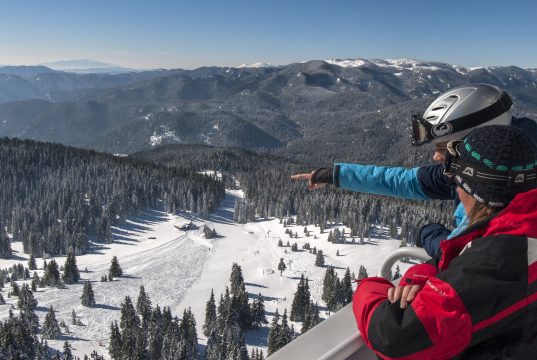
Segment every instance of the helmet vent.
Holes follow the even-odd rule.
[[[427,115],[426,120],[435,120],[439,117],[435,115],[430,115],[432,116],[428,116]]]
[[[432,109],[432,111],[436,111],[441,110],[446,108],[446,106],[442,105],[443,106],[439,106]]]
[[[450,95],[449,98],[457,99],[460,98],[456,95]]]

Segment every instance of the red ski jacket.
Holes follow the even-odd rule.
[[[441,242],[442,255],[438,264],[422,264],[411,267],[402,278],[400,284],[422,284],[423,288],[405,310],[401,310],[399,302],[391,303],[387,300],[387,290],[393,286],[387,279],[375,277],[361,280],[353,297],[353,308],[359,330],[368,346],[384,359],[448,359],[452,358],[487,359],[537,359],[537,189],[516,196],[506,209],[495,216],[471,226],[458,236]]]

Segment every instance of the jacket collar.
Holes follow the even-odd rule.
[[[527,192],[518,194],[515,197],[506,208],[496,215],[479,222],[471,226],[458,236],[451,239],[442,241],[440,244],[442,251],[442,256],[438,266],[440,270],[445,270],[453,259],[458,256],[465,246],[470,242],[478,238],[501,234],[519,236],[537,237],[537,188]]]

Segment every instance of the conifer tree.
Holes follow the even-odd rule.
[[[43,338],[48,339],[57,339],[61,335],[61,331],[52,306],[51,306],[45,317],[42,330],[42,334]]]
[[[67,255],[66,261],[64,267],[64,271],[63,280],[65,284],[72,284],[77,283],[80,278],[79,272],[77,267],[76,260],[75,252],[73,248],[70,248]]]
[[[259,292],[258,297],[258,298],[253,301],[251,309],[252,319],[252,327],[257,328],[258,328],[265,324],[268,324],[268,321],[266,317],[264,302],[263,297]]]
[[[126,296],[124,303],[121,304],[121,316],[120,320],[121,340],[122,345],[121,354],[123,355],[127,354],[131,354],[136,347],[136,344],[141,332],[139,319],[132,304],[132,302],[129,296]]]
[[[191,360],[198,359],[199,356],[197,348],[198,344],[197,339],[196,322],[193,314],[190,308],[184,310],[182,320],[179,327],[179,338],[181,339],[180,348],[180,359]]]
[[[111,279],[122,276],[123,272],[116,256],[113,256],[109,270],[109,281],[111,281]]]
[[[368,274],[366,268],[362,265],[360,265],[358,277],[358,280],[360,280],[368,277]]]
[[[151,306],[151,302],[149,297],[145,291],[144,285],[140,285],[140,288],[136,306],[137,314],[141,316],[142,320],[142,328],[147,329],[147,325],[150,319],[152,310]]]
[[[333,296],[334,290],[335,278],[337,275],[334,270],[333,266],[329,266],[326,270],[323,282],[322,294],[321,299],[326,302],[328,302],[331,297]]]
[[[113,360],[118,360],[122,359],[122,345],[121,334],[118,326],[115,320],[110,326],[110,341],[108,349],[109,353]]]
[[[322,267],[324,267],[324,258],[322,250],[318,250],[315,262],[315,266]]]
[[[0,305],[4,305],[5,304],[5,300],[0,292]]]
[[[8,297],[11,296],[20,296],[20,288],[18,284],[16,282],[12,280],[11,282],[11,286],[12,290],[8,293]]]
[[[270,329],[267,342],[268,342],[268,347],[267,352],[269,356],[273,353],[279,349],[278,346],[278,340],[280,336],[279,334],[280,332],[280,323],[279,325],[280,316],[277,308],[276,311],[272,320]]]
[[[203,327],[203,334],[208,338],[212,332],[216,330],[217,324],[217,319],[215,299],[213,290],[211,290],[211,294],[209,299],[206,304],[205,315],[205,321]]]
[[[280,276],[282,276],[283,271],[285,271],[287,267],[286,266],[284,262],[283,258],[281,258],[279,263],[278,265],[278,269],[280,272]]]
[[[163,342],[162,319],[162,314],[158,305],[152,312],[151,319],[149,327],[149,338],[148,343],[149,347],[149,351],[151,359],[160,359],[161,355]]]
[[[53,287],[58,285],[60,280],[60,274],[57,263],[54,259],[51,259],[46,268],[44,276],[44,281],[47,286],[49,286]]]
[[[77,325],[77,319],[76,314],[74,309],[72,309],[71,320],[71,324],[73,325]]]
[[[63,351],[63,360],[74,360],[72,353],[70,344],[66,341],[64,342]]]
[[[300,281],[297,287],[292,304],[290,318],[291,321],[296,321],[303,322],[306,314],[307,307],[310,301],[310,295],[308,282],[302,274]]]
[[[12,254],[11,242],[9,238],[5,229],[5,227],[1,221],[0,222],[0,258],[8,259],[11,258]]]
[[[285,309],[281,319],[281,323],[280,330],[278,334],[277,343],[277,350],[283,347],[293,340],[294,335],[292,330],[289,326],[287,313],[287,309]]]
[[[35,258],[32,253],[31,255],[30,253],[30,257],[28,262],[28,266],[29,270],[37,270],[37,266],[36,263]]]
[[[225,346],[223,337],[219,335],[216,331],[212,331],[207,340],[207,346],[205,354],[205,360],[217,360],[226,359],[224,350]]]
[[[84,283],[83,292],[81,296],[81,303],[83,306],[90,307],[94,306],[96,304],[94,296],[94,292],[93,292],[91,283],[87,280]]]
[[[351,269],[347,268],[341,283],[343,292],[344,304],[345,305],[352,302],[353,294],[352,281],[351,277],[350,270]]]
[[[38,317],[35,312],[38,302],[33,296],[33,294],[28,285],[29,284],[23,284],[20,290],[19,297],[17,305],[20,310],[20,316],[30,325],[33,332],[35,333],[39,325],[39,321]]]
[[[244,280],[241,267],[236,263],[232,263],[232,269],[230,277],[230,288],[231,294],[239,294],[239,293],[244,285]]]

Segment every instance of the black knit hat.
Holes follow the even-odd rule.
[[[534,169],[537,169],[537,145],[529,134],[518,128],[512,126],[498,125],[493,125],[477,128],[470,132],[457,147],[458,157],[459,162],[465,164],[466,168],[482,175],[480,176],[466,176],[462,174],[456,174],[453,179],[464,191],[471,195],[479,202],[491,207],[504,207],[512,200],[517,193],[525,192],[537,187],[537,182]],[[499,183],[490,179],[504,177],[510,180]]]

